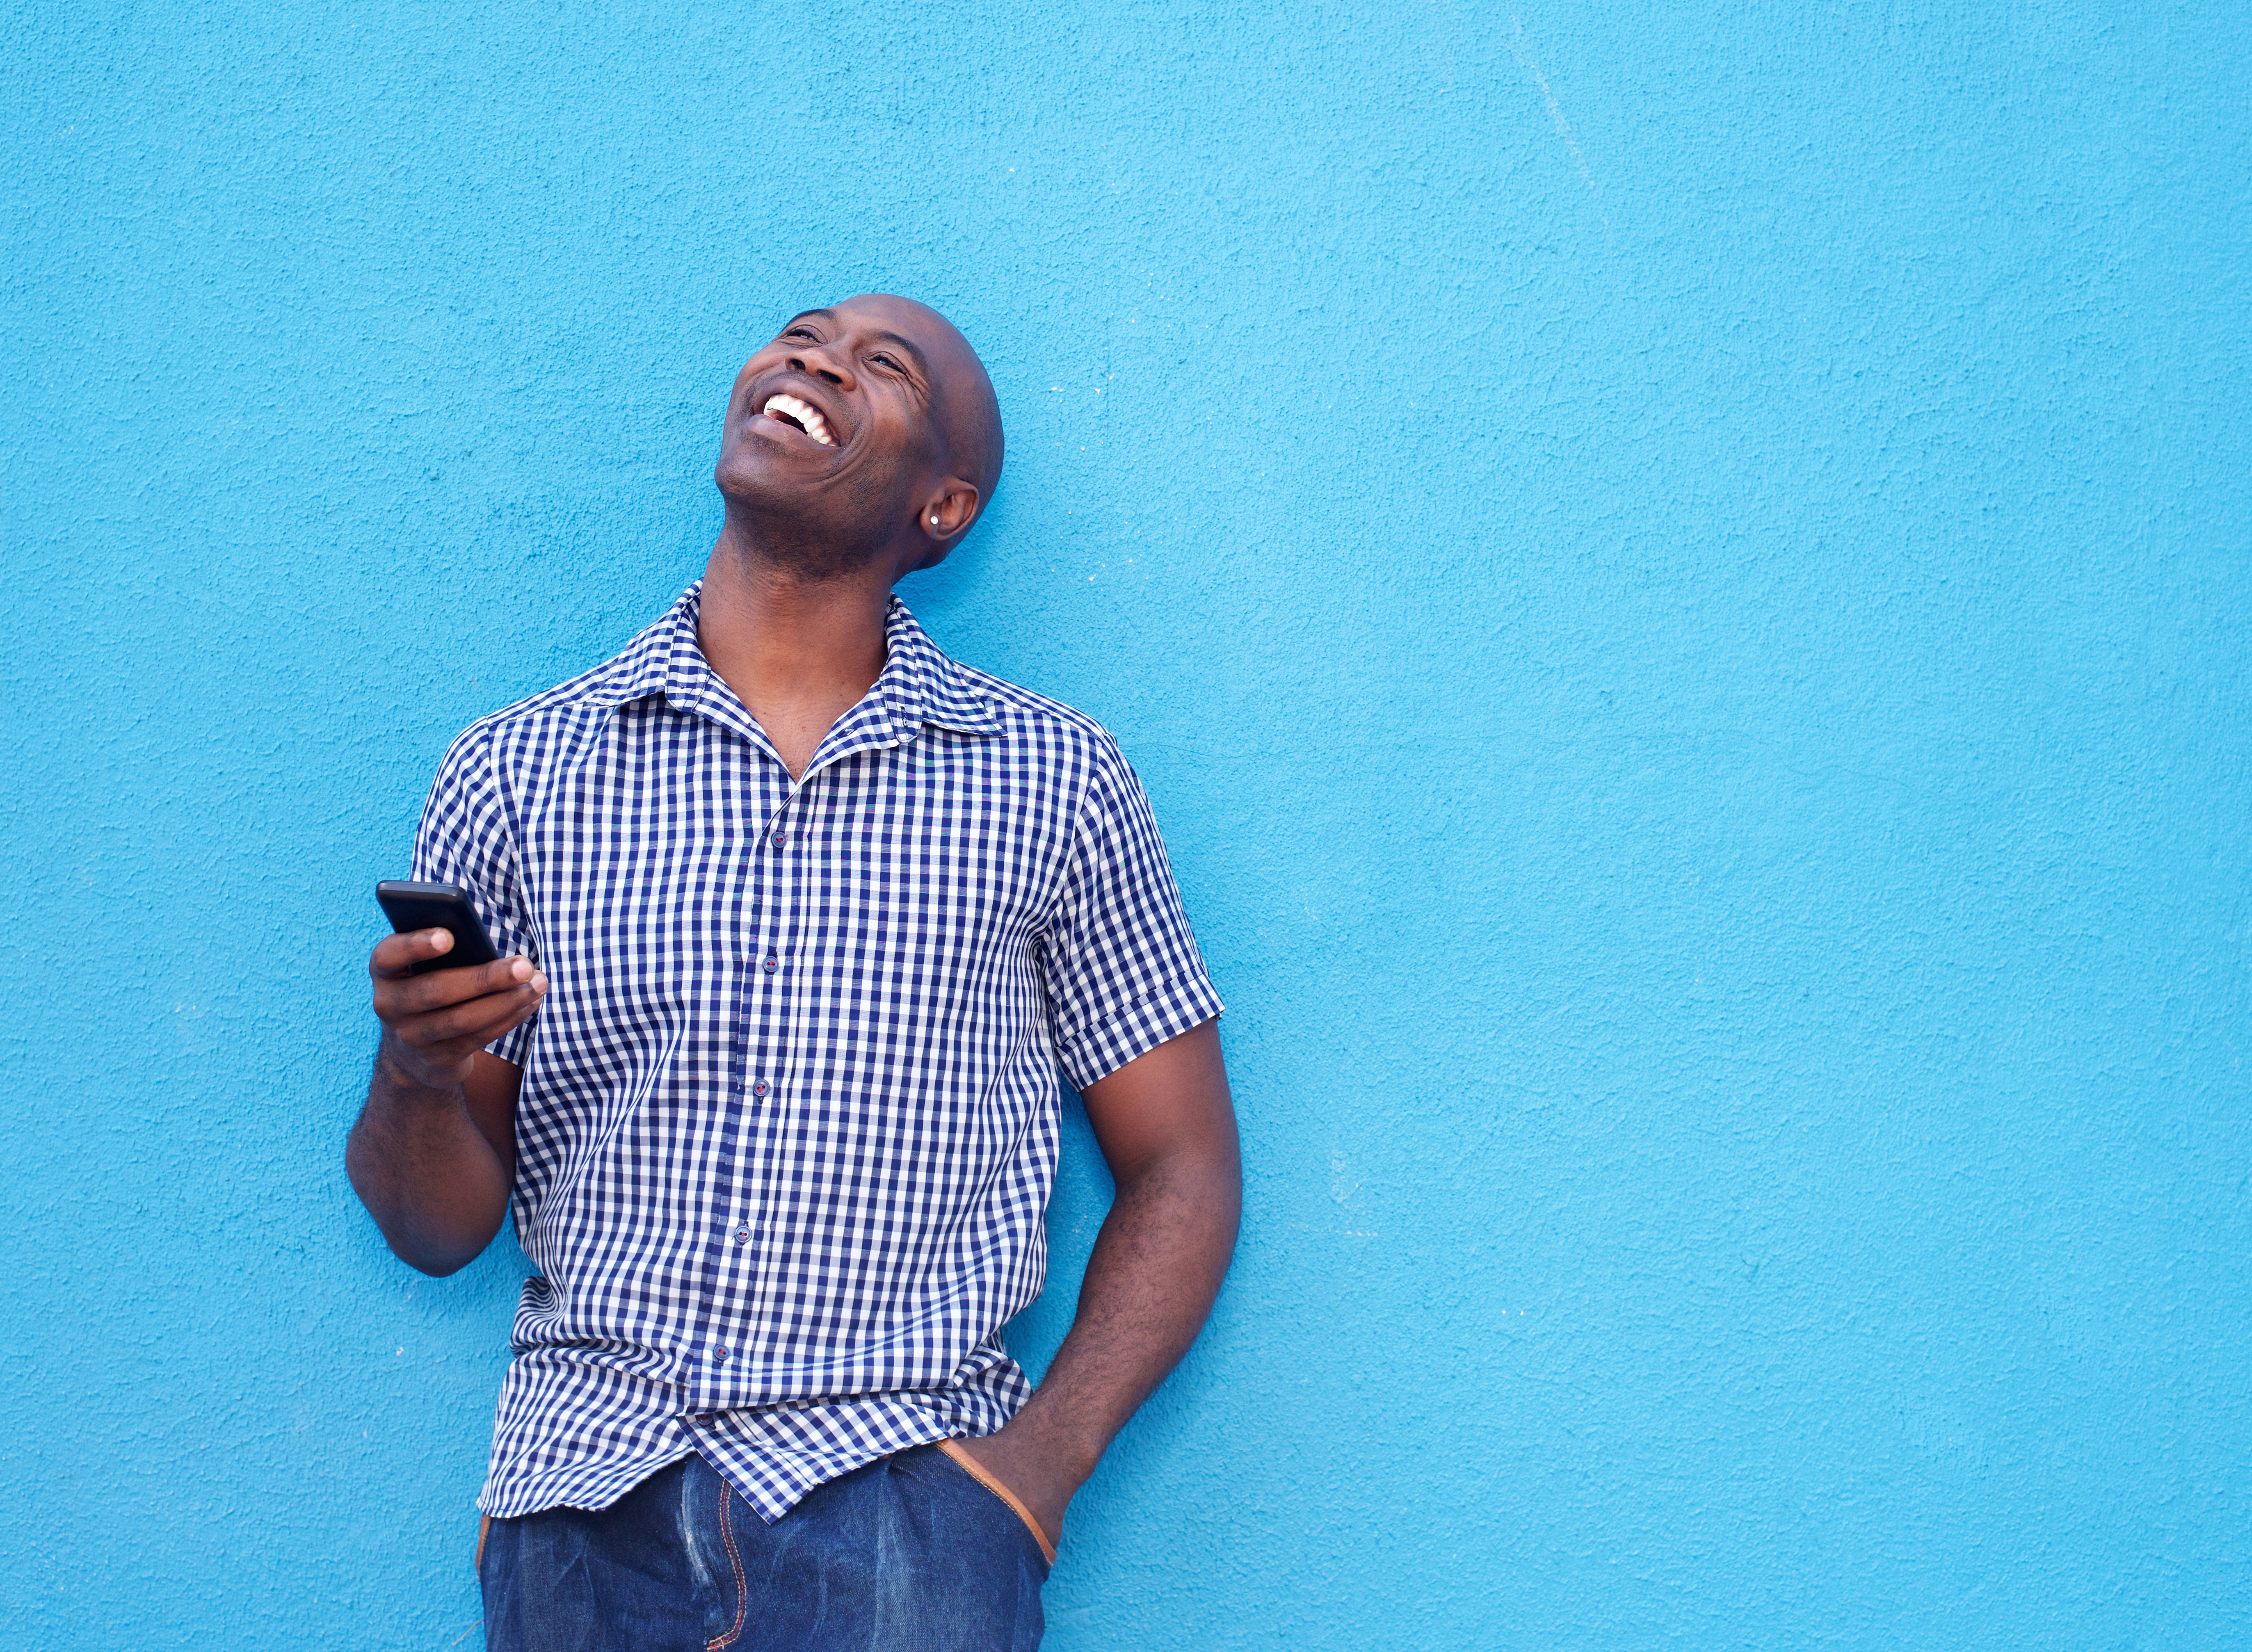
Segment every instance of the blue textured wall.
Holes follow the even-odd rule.
[[[951,650],[1106,718],[1144,773],[1221,989],[1252,1175],[1242,1255],[1211,1331],[1082,1496],[1049,1600],[1056,1649],[2208,1647],[2252,1637],[2252,1304],[2247,940],[2252,691],[2252,26],[2242,4],[1331,4],[1052,6],[73,3],[15,0],[4,26],[4,797],[12,906],[0,958],[5,1086],[0,1594],[8,1647],[449,1649],[476,1644],[472,1509],[520,1258],[507,1243],[453,1281],[421,1280],[388,1258],[345,1188],[340,1151],[372,1045],[360,966],[436,757],[471,717],[603,658],[698,572],[718,517],[707,476],[731,372],[787,309],[873,286],[929,298],[987,352],[1011,426],[1009,476],[971,548],[907,593]],[[1053,1347],[1106,1190],[1080,1122],[1053,1216],[1062,1261],[1019,1339],[1036,1366]]]

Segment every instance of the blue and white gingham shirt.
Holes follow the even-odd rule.
[[[1057,1068],[1081,1087],[1219,1013],[1142,788],[1109,734],[1085,716],[948,659],[893,598],[884,670],[794,781],[755,721],[702,657],[696,587],[609,663],[473,725],[441,763],[418,833],[414,877],[468,885],[497,945],[536,958],[552,982],[538,1016],[491,1047],[523,1069],[512,1208],[520,1244],[539,1273],[524,1285],[481,1509],[495,1517],[609,1503],[664,1464],[699,1450],[770,1521],[816,1485],[886,1453],[999,1427],[1030,1393],[999,1332],[1040,1291],[1059,1122]]]

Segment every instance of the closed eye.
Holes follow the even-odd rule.
[[[905,369],[900,363],[887,354],[879,353],[870,357],[872,361],[882,364],[893,371],[904,372]]]

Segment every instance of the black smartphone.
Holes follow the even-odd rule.
[[[377,885],[377,899],[398,933],[443,928],[452,932],[455,945],[447,952],[410,966],[410,974],[493,962],[500,957],[470,902],[466,888],[455,885],[385,880]]]

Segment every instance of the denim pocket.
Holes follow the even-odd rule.
[[[1025,1505],[1009,1489],[966,1451],[956,1440],[947,1439],[935,1442],[938,1449],[957,1467],[1001,1502],[1018,1518],[1030,1536],[1034,1539],[1046,1563],[1053,1568],[1057,1552]]]
[[[732,1509],[737,1498],[727,1482],[714,1472],[709,1476],[716,1482],[718,1493],[718,1525],[730,1567],[734,1603],[732,1622],[718,1634],[706,1639],[705,1652],[721,1652],[737,1641],[745,1628],[747,1605],[747,1586],[740,1551],[733,1532]],[[725,1614],[725,1593],[721,1594],[720,1612]],[[701,1464],[698,1460],[692,1460],[692,1468]]]

